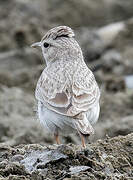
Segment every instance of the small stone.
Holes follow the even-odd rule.
[[[90,167],[86,166],[73,166],[69,168],[71,174],[76,174],[90,169]]]

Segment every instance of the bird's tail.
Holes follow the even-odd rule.
[[[83,117],[82,119],[76,119],[75,122],[76,127],[78,131],[80,131],[83,135],[87,135],[94,134],[94,130],[92,126],[86,117],[86,116],[87,115],[83,114],[82,113]]]

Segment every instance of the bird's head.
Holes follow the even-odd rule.
[[[37,46],[41,47],[44,58],[46,62],[46,64],[50,64],[48,63],[58,60],[64,60],[69,61],[69,59],[73,59],[73,60],[80,56],[82,56],[82,53],[80,48],[77,42],[74,38],[74,33],[72,29],[66,26],[60,26],[49,30],[44,36],[40,42],[37,42],[31,45],[31,47],[37,47]]]

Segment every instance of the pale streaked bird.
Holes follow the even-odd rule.
[[[36,88],[35,96],[38,102],[38,114],[40,121],[48,131],[54,134],[57,144],[60,144],[59,137],[60,134],[69,134],[78,131],[82,142],[82,146],[85,147],[85,143],[84,136],[93,134],[94,132],[92,125],[96,123],[98,119],[100,110],[99,102],[100,94],[99,88],[93,74],[86,64],[85,64],[81,49],[74,37],[74,33],[72,29],[66,26],[60,26],[52,29],[48,31],[41,41],[33,44],[32,47],[40,46],[42,50],[43,56],[46,62],[46,67],[43,71],[38,81]]]

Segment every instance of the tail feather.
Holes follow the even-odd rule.
[[[89,122],[87,118],[86,117],[85,115],[83,119],[76,119],[75,122],[77,128],[82,134],[87,135],[94,134],[94,130],[92,126]]]

